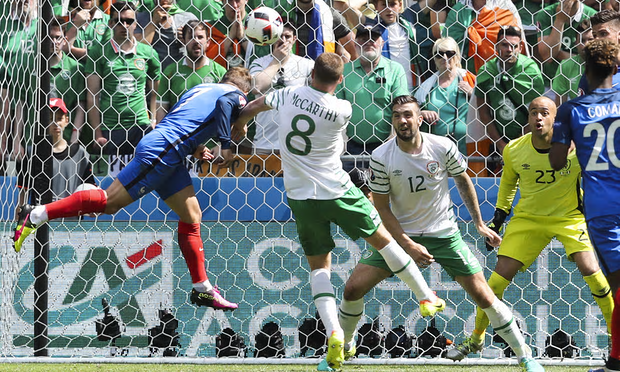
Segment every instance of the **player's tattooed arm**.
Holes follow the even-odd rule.
[[[501,237],[494,231],[487,226],[484,222],[480,211],[479,204],[475,189],[470,177],[464,172],[461,174],[454,177],[455,184],[460,195],[471,216],[474,223],[479,233],[486,238],[487,242],[492,246],[498,246],[501,241]]]

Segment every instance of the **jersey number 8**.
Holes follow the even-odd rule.
[[[292,119],[291,125],[293,130],[287,134],[286,139],[286,146],[289,152],[295,155],[304,156],[309,154],[312,148],[312,144],[309,136],[313,134],[316,128],[316,125],[312,118],[306,115],[297,115]],[[299,137],[303,140],[304,144],[303,150],[300,150],[294,147],[293,146],[292,141],[294,137]],[[308,128],[304,131],[299,129],[298,124],[300,121],[304,121],[308,123]]]

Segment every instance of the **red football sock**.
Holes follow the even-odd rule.
[[[611,346],[610,357],[616,359],[620,359],[620,289],[618,289],[614,298],[615,306],[612,315],[612,321],[611,332],[612,344]]]
[[[93,189],[89,190],[79,191],[71,195],[55,202],[50,203],[45,206],[49,221],[50,220],[67,217],[72,217],[92,213],[103,213],[107,204],[107,196],[104,190],[100,189]]]
[[[204,263],[205,260],[202,241],[200,231],[200,224],[190,224],[179,221],[178,228],[178,241],[181,251],[183,254],[192,279],[192,283],[202,283],[208,279]]]

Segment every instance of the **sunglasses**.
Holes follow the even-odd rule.
[[[118,25],[122,24],[133,25],[135,22],[135,18],[119,18],[117,24]]]
[[[435,58],[445,58],[449,59],[453,58],[456,54],[456,52],[454,51],[437,51],[435,55]]]

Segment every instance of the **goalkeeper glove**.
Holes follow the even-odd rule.
[[[489,224],[488,227],[494,231],[499,234],[502,230],[504,222],[509,213],[508,213],[503,210],[496,208],[493,219]],[[489,244],[488,241],[485,241],[485,244],[488,251],[491,251],[495,248]]]

